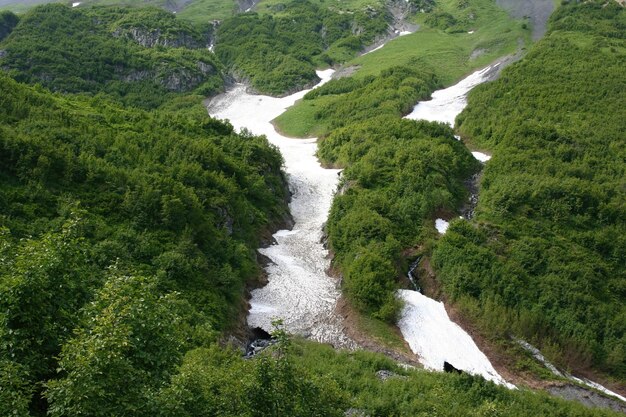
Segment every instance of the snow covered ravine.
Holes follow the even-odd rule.
[[[413,352],[418,355],[421,363],[428,369],[443,371],[445,361],[458,369],[469,373],[482,376],[486,379],[511,388],[515,387],[503,379],[493,367],[489,360],[480,350],[469,335],[459,326],[450,320],[443,304],[427,297],[416,291],[399,290],[397,295],[405,303],[398,326]],[[455,85],[432,93],[432,100],[418,103],[407,118],[418,120],[422,119],[453,124],[456,117],[467,105],[466,96],[473,87],[489,79],[493,71],[497,70],[498,64],[475,72]],[[436,219],[436,228],[440,234],[445,234],[449,223],[443,219]],[[486,154],[473,155],[483,163],[490,158]]]
[[[322,168],[315,155],[316,139],[293,139],[282,136],[275,131],[271,121],[305,95],[308,90],[299,92],[287,97],[278,98],[247,93],[245,85],[237,85],[229,91],[212,99],[208,106],[209,114],[214,117],[228,120],[237,129],[244,128],[256,135],[266,135],[269,141],[279,148],[285,160],[285,165],[292,197],[290,208],[295,224],[292,230],[281,230],[274,234],[277,244],[259,250],[273,262],[266,267],[269,282],[265,287],[252,290],[248,320],[249,327],[259,327],[267,331],[272,330],[271,322],[277,318],[282,319],[286,330],[291,333],[303,335],[311,339],[341,347],[354,347],[354,342],[344,334],[339,317],[334,312],[340,293],[337,280],[327,275],[326,271],[330,264],[327,251],[321,243],[323,225],[326,220],[339,179],[339,170]],[[321,81],[318,86],[330,80],[333,70],[317,71]]]

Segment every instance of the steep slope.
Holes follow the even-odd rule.
[[[242,307],[244,283],[257,272],[253,248],[257,247],[260,232],[285,216],[286,188],[280,168],[282,157],[264,138],[235,134],[230,126],[210,119],[199,104],[182,112],[162,111],[150,113],[118,107],[105,100],[52,95],[41,88],[26,87],[0,74],[0,218],[2,263],[0,267],[0,359],[9,391],[2,390],[2,415],[8,415],[16,403],[28,404],[33,393],[33,409],[46,408],[40,396],[44,381],[56,378],[57,358],[63,345],[77,346],[87,341],[69,342],[81,332],[100,333],[107,348],[117,352],[129,377],[136,375],[134,390],[116,400],[140,402],[139,398],[166,379],[186,350],[215,339],[215,331],[230,327]],[[88,347],[74,352],[72,363],[91,360]],[[108,394],[121,379],[100,380]],[[83,372],[84,379],[97,376]]]
[[[581,371],[590,366],[603,371],[623,382],[626,378],[626,219],[624,186],[626,113],[626,42],[625,38],[626,10],[615,1],[593,1],[563,6],[552,16],[549,34],[519,63],[506,70],[498,81],[478,88],[470,95],[468,108],[457,120],[462,136],[477,148],[490,150],[494,156],[484,171],[475,221],[455,221],[435,250],[433,261],[446,291],[476,315],[486,331],[503,335],[511,332],[540,345],[556,363]]]
[[[219,91],[223,85],[221,67],[212,53],[206,50],[209,27],[200,29],[176,18],[170,13],[158,9],[148,8],[139,9],[131,8],[122,9],[110,8],[74,9],[61,5],[52,4],[38,7],[25,14],[10,35],[0,46],[4,51],[0,61],[0,67],[11,72],[17,80],[29,83],[39,83],[56,91],[77,93],[82,92],[96,93],[103,92],[116,97],[124,103],[145,108],[155,107],[177,93],[194,91],[206,95]]]

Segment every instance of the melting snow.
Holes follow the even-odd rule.
[[[427,297],[415,291],[405,290],[398,290],[398,297],[406,303],[398,326],[413,352],[419,356],[419,361],[428,369],[439,371],[443,371],[444,361],[448,362],[456,368],[475,375],[480,375],[486,379],[509,388],[516,388],[511,384],[506,382],[493,367],[488,359],[480,350],[469,335],[460,327],[450,320],[443,304]]]
[[[251,327],[260,327],[267,331],[272,331],[271,321],[276,318],[282,319],[288,332],[304,335],[312,339],[343,347],[353,347],[354,343],[344,334],[339,317],[335,313],[336,302],[340,295],[337,281],[326,274],[330,262],[327,251],[321,243],[323,225],[326,220],[338,182],[340,169],[322,169],[316,157],[316,139],[291,139],[278,134],[270,122],[304,96],[308,90],[299,92],[284,98],[248,94],[244,85],[237,85],[231,90],[213,99],[209,105],[209,113],[215,117],[228,120],[237,129],[245,128],[256,135],[265,135],[272,144],[278,146],[285,160],[285,166],[292,195],[290,210],[295,222],[293,230],[281,230],[274,234],[277,244],[258,250],[273,262],[265,268],[268,273],[268,283],[265,287],[252,290],[248,323]],[[322,80],[318,86],[330,80],[333,70],[318,71],[318,75]]]
[[[477,151],[473,152],[472,151],[472,155],[479,161],[483,163],[484,163],[490,160],[491,158],[491,156],[481,152],[475,152]]]
[[[433,92],[431,101],[424,101],[417,103],[412,112],[405,117],[409,119],[418,120],[422,119],[432,121],[437,121],[447,123],[452,126],[457,115],[466,107],[467,103],[466,97],[469,91],[477,85],[487,80],[489,74],[493,67],[489,67],[475,72],[458,83],[448,88]]]
[[[440,234],[445,234],[449,226],[449,222],[443,219],[438,218],[435,222],[435,226],[437,230]]]
[[[460,327],[449,319],[443,304],[414,291],[400,290],[398,296],[405,304],[398,326],[414,353],[418,355],[421,363],[427,368],[441,371],[445,360],[456,368],[473,374],[480,375],[486,379],[511,388],[515,386],[506,382],[497,372],[469,335]],[[497,65],[475,72],[455,85],[448,88],[434,92],[430,101],[419,102],[406,118],[417,120],[422,119],[447,123],[453,125],[455,118],[467,106],[466,95],[473,87],[487,80],[490,72]],[[434,225],[440,234],[444,234],[447,230],[449,223],[443,219],[437,218]],[[474,155],[478,160],[489,159],[487,155],[475,152]]]

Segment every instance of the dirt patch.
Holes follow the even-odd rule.
[[[338,79],[340,78],[352,76],[359,68],[360,70],[360,65],[348,65],[350,66],[341,67],[334,72],[332,76],[332,79]]]
[[[342,296],[338,301],[336,309],[336,313],[341,316],[344,325],[343,329],[347,336],[356,342],[361,349],[377,353],[383,354],[398,362],[420,368],[424,367],[419,362],[416,355],[411,353],[410,348],[405,341],[404,349],[392,348],[384,345],[362,330],[359,325],[361,314],[354,309],[346,299]],[[397,327],[393,326],[393,331],[397,333],[398,337],[403,340],[402,335]]]
[[[496,0],[496,4],[506,10],[513,18],[527,18],[530,22],[532,29],[532,37],[535,41],[541,38],[546,33],[547,27],[547,22],[554,9],[554,5],[553,0]]]

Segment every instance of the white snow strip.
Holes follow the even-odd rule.
[[[555,375],[559,377],[565,378],[583,385],[590,387],[610,396],[620,399],[622,401],[626,402],[626,398],[593,381],[583,378],[576,377],[566,372],[561,372],[551,363],[546,359],[538,349],[524,340],[515,338],[515,342],[517,343],[533,355],[533,357],[543,364],[548,369]]]
[[[363,55],[367,55],[368,54],[376,51],[381,49],[386,45],[384,44],[381,45],[369,51],[364,53]]]
[[[479,161],[483,163],[484,163],[490,160],[491,158],[491,156],[484,153],[475,151],[476,152],[472,152],[472,155]]]
[[[449,222],[443,219],[438,218],[438,219],[435,220],[435,226],[437,230],[440,234],[445,234],[449,226]]]
[[[268,285],[252,291],[248,324],[268,331],[272,330],[271,322],[276,318],[283,319],[286,331],[340,347],[355,347],[354,342],[344,334],[341,319],[335,312],[336,302],[340,295],[337,281],[326,274],[330,261],[327,251],[321,242],[323,225],[327,218],[333,196],[338,184],[340,169],[322,169],[315,155],[317,146],[316,139],[293,139],[282,136],[276,132],[271,122],[306,94],[307,90],[282,98],[249,94],[244,85],[238,85],[229,91],[213,99],[208,106],[209,113],[214,117],[228,120],[237,129],[247,129],[255,135],[265,135],[270,142],[279,148],[285,160],[285,165],[292,197],[290,208],[295,224],[293,231],[281,230],[274,234],[277,244],[258,250],[273,261],[266,268],[268,275]],[[321,81],[318,86],[330,80],[333,70],[317,71]]]
[[[405,307],[398,325],[405,339],[414,353],[419,356],[419,361],[428,369],[442,371],[444,366],[444,361],[449,363],[456,368],[474,375],[480,375],[486,379],[512,389],[516,387],[505,381],[493,367],[488,359],[480,350],[469,335],[459,326],[450,320],[443,304],[427,297],[415,291],[405,290],[399,290],[397,294],[400,299],[404,301]]]
[[[458,83],[448,88],[436,91],[432,95],[432,100],[426,101],[418,102],[411,113],[404,117],[409,119],[418,120],[424,119],[424,120],[444,122],[453,127],[456,116],[466,107],[467,103],[466,97],[468,93],[472,88],[486,80],[491,66],[473,73]]]

